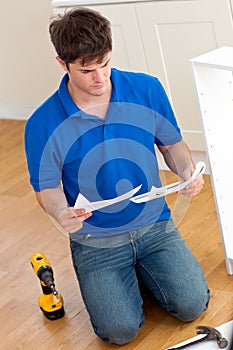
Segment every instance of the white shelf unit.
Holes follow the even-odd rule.
[[[191,59],[191,63],[197,95],[199,103],[201,120],[205,142],[206,150],[209,160],[211,177],[215,200],[225,257],[226,267],[228,274],[233,274],[233,213],[232,209],[233,193],[233,177],[232,173],[233,147],[233,83],[233,47],[223,47],[209,52],[205,54]]]

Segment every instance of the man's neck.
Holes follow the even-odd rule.
[[[112,90],[112,86],[111,82],[109,85],[109,89],[102,95],[98,96],[91,95],[86,93],[83,93],[72,88],[68,81],[68,83],[67,87],[74,103],[76,104],[78,108],[85,112],[85,113],[95,115],[102,119],[105,119],[108,108],[110,102]]]

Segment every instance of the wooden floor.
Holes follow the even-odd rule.
[[[203,267],[211,292],[211,300],[209,308],[198,320],[185,324],[170,316],[164,311],[152,300],[148,298],[144,300],[145,325],[134,342],[124,346],[108,345],[99,340],[93,332],[85,309],[82,302],[70,258],[68,239],[55,228],[47,216],[38,206],[29,183],[23,147],[23,140],[24,122],[0,120],[0,203],[1,215],[0,258],[0,323],[1,331],[0,349],[5,350],[35,350],[65,349],[74,350],[108,350],[112,349],[137,350],[162,350],[186,339],[195,336],[195,325],[207,325],[215,327],[232,319],[233,315],[233,277],[227,275],[211,185],[209,176],[205,175],[205,185],[201,194],[190,201],[186,197],[171,195],[167,198],[172,209],[174,219],[178,225],[182,235]],[[50,321],[44,317],[38,306],[37,300],[41,292],[39,281],[35,275],[30,264],[30,256],[37,251],[43,251],[54,268],[56,286],[64,299],[65,317],[56,321]],[[168,172],[163,172],[164,181],[171,182],[175,178]]]

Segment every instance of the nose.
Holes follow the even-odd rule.
[[[94,70],[93,73],[93,80],[96,82],[100,82],[104,81],[104,74],[102,69],[100,68],[98,68]]]

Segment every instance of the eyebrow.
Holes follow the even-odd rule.
[[[89,69],[87,68],[88,69],[82,68],[84,69],[80,69],[79,71],[84,72],[91,72],[97,69],[97,68],[93,69]],[[111,57],[107,59],[107,61],[99,68],[102,68],[108,64],[111,58]]]

